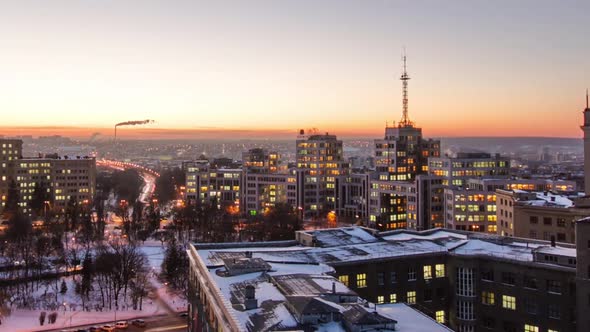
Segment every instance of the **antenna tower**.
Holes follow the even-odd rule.
[[[410,78],[407,73],[406,62],[406,58],[405,51],[404,49],[404,54],[402,58],[403,60],[403,73],[400,78],[402,82],[403,90],[402,89],[403,95],[403,112],[401,121],[399,123],[399,127],[411,127],[415,124],[408,118],[408,81]]]

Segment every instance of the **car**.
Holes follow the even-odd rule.
[[[88,332],[88,330],[86,329],[79,329],[75,330],[75,332]]]
[[[102,331],[108,332],[112,332],[115,331],[115,327],[112,325],[104,325],[101,327]]]
[[[127,329],[129,325],[128,322],[124,321],[120,321],[116,323],[115,326],[116,329]]]
[[[181,314],[180,312],[179,317],[185,318],[186,317],[188,317],[188,313],[184,312],[182,313]]]
[[[96,326],[91,326],[93,327],[89,327],[88,330],[90,332],[99,332],[103,330],[101,328]]]
[[[146,327],[146,322],[142,319],[136,319],[132,321],[132,323],[134,326],[141,327]]]

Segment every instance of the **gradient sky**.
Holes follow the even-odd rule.
[[[148,119],[157,120],[149,129],[176,129],[180,132],[229,130],[239,136],[255,130],[272,133],[294,133],[297,129],[315,127],[341,135],[381,136],[385,122],[401,118],[401,55],[404,45],[408,54],[410,117],[430,136],[551,136],[580,137],[585,88],[590,85],[590,2],[561,0],[453,1],[319,0],[213,1],[38,0],[1,1],[0,8],[0,134],[31,133],[38,127],[47,132],[62,133],[64,125],[90,131],[97,127],[108,128],[120,121]]]

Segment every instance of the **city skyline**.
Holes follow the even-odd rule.
[[[358,1],[284,2],[260,1],[244,3],[177,1],[173,7],[159,1],[99,2],[60,1],[27,7],[27,1],[1,5],[3,16],[0,25],[6,44],[0,59],[2,123],[0,129],[6,136],[61,134],[85,138],[97,131],[108,137],[115,122],[151,118],[157,122],[144,128],[126,128],[120,132],[121,137],[182,138],[216,137],[222,132],[239,137],[294,137],[299,128],[314,128],[344,137],[381,137],[385,123],[402,119],[401,73],[401,54],[405,46],[408,56],[410,118],[430,137],[479,136],[527,136],[582,137],[579,128],[590,64],[586,57],[590,46],[583,44],[587,3],[576,1],[558,5],[551,1],[505,2],[501,5],[461,2],[407,4],[395,1],[375,1],[368,4]]]

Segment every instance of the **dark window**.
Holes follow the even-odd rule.
[[[424,292],[424,301],[432,301],[432,289],[425,289]]]
[[[547,291],[553,293],[561,294],[561,283],[560,281],[552,280],[547,280]]]
[[[495,321],[494,317],[485,316],[482,321],[483,323],[484,328],[493,329],[495,326]]]
[[[543,220],[544,225],[552,225],[552,218],[550,217],[544,217]]]
[[[397,277],[396,272],[390,272],[390,283],[393,284],[397,282]]]
[[[515,323],[507,321],[506,320],[503,324],[503,331],[506,332],[517,332],[517,326]]]
[[[558,227],[566,227],[566,222],[564,218],[557,218],[557,221],[556,222]]]
[[[537,224],[538,222],[538,217],[536,216],[530,216],[530,223],[533,224]]]
[[[494,271],[490,269],[491,270],[483,270],[481,273],[481,279],[487,281],[494,281]]]
[[[524,286],[525,288],[536,289],[538,288],[536,278],[531,276],[526,276],[525,274],[524,279]]]
[[[566,241],[566,237],[565,233],[557,233],[557,241],[564,242]]]
[[[382,272],[378,272],[377,275],[377,281],[379,286],[383,286],[384,284],[384,273]]]
[[[555,304],[549,304],[548,309],[548,314],[549,318],[556,319],[560,319],[560,312],[559,305]]]
[[[502,283],[510,285],[514,285],[515,283],[515,274],[511,272],[503,272],[502,275]]]
[[[530,314],[536,315],[538,312],[538,307],[537,302],[531,299],[525,299],[524,303],[525,309],[526,312]]]
[[[445,297],[445,289],[443,288],[437,288],[436,291],[436,297],[439,299],[444,299]]]

